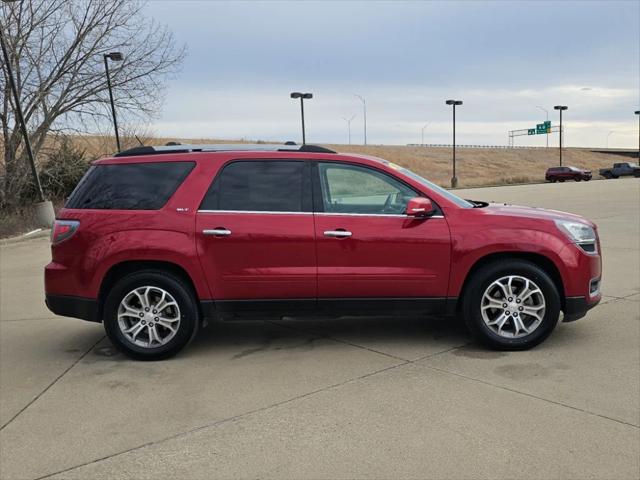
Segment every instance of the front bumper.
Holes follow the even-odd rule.
[[[564,313],[563,322],[571,322],[579,319],[585,316],[588,311],[599,303],[602,297],[598,296],[595,300],[588,301],[586,297],[567,297],[565,300],[565,304],[563,310]]]
[[[98,315],[98,303],[96,299],[80,297],[59,295],[45,295],[45,302],[50,311],[57,315],[76,318],[94,322],[102,322]]]

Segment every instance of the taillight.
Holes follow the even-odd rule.
[[[79,227],[80,222],[75,220],[55,220],[52,230],[51,237],[51,243],[55,245],[63,241],[68,239],[75,234]]]

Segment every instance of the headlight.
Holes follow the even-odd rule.
[[[559,229],[573,242],[577,244],[587,253],[597,253],[596,240],[596,234],[593,228],[583,223],[560,220],[556,220],[555,222]]]

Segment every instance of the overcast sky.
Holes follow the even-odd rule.
[[[637,147],[638,117],[632,113],[640,107],[640,1],[415,2],[243,2],[158,0],[148,3],[148,14],[172,29],[178,42],[186,44],[189,52],[181,73],[170,82],[161,116],[151,128],[161,136],[267,140],[300,140],[299,104],[288,97],[293,90],[313,92],[314,98],[305,103],[308,143],[347,143],[347,126],[342,117],[356,116],[352,123],[352,142],[363,143],[363,107],[354,92],[367,98],[368,143],[406,144],[420,142],[421,130],[426,123],[425,143],[451,143],[451,109],[443,103],[447,97],[465,101],[457,111],[457,142],[465,144],[507,145],[508,130],[532,127],[545,120],[544,106],[554,124],[558,119],[552,105],[561,103],[570,106],[564,116],[567,146],[604,147],[608,138],[611,147]],[[544,145],[544,136],[516,138],[517,145]],[[557,145],[557,135],[551,136],[550,144]]]

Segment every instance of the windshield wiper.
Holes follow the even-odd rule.
[[[471,200],[469,199],[465,199],[465,200],[473,205],[473,208],[483,208],[488,206],[489,205],[487,202]]]

